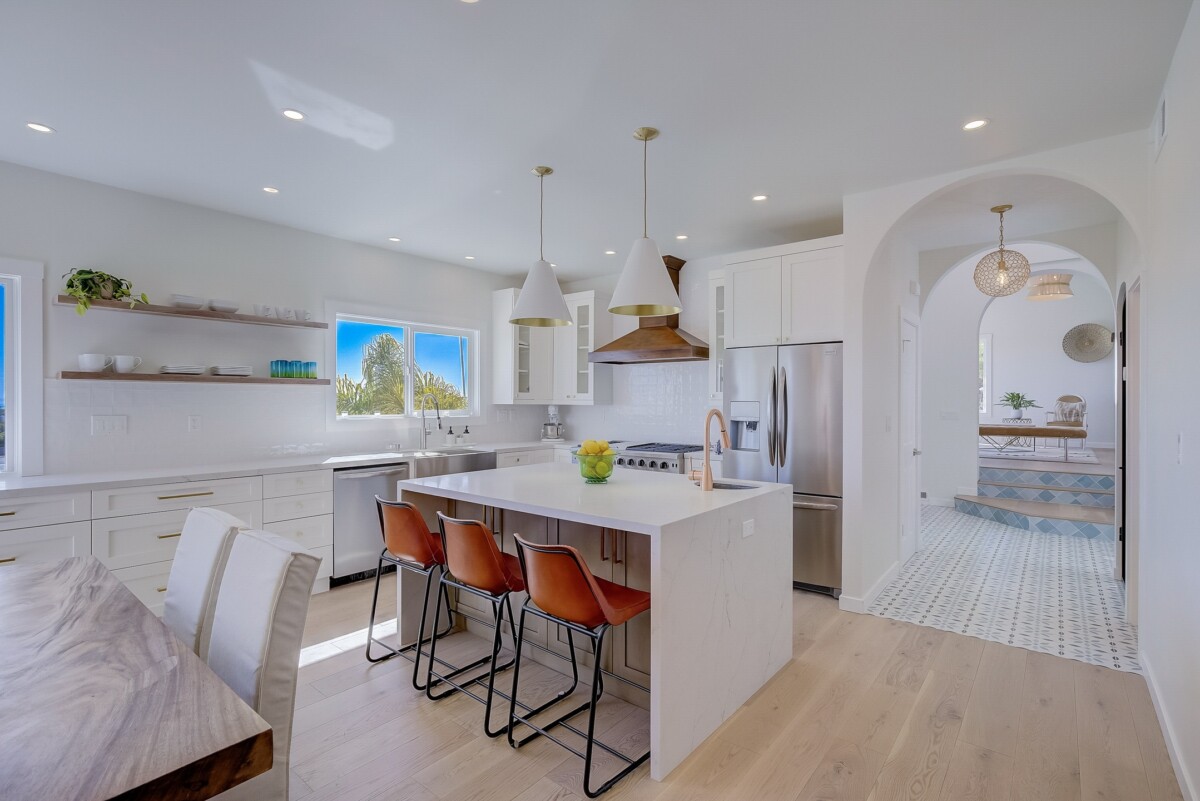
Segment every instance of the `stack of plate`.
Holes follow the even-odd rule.
[[[224,366],[218,365],[212,367],[210,371],[213,375],[222,376],[231,376],[248,377],[252,375],[252,366]]]
[[[163,365],[159,371],[162,374],[185,375],[202,375],[207,367],[200,365]]]

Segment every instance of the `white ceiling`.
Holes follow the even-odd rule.
[[[150,0],[1,0],[0,10],[0,159],[425,256],[505,273],[521,273],[537,254],[537,186],[529,168],[549,163],[546,255],[567,279],[617,270],[640,227],[640,146],[630,135],[638,125],[656,125],[664,135],[650,146],[651,232],[667,250],[687,259],[839,232],[842,194],[1147,126],[1191,0],[853,0],[640,0],[478,0],[212,0],[203,3]],[[992,125],[968,135],[959,126],[977,115],[992,118]],[[278,112],[292,104],[309,115],[303,123],[288,122]],[[52,125],[58,133],[40,136],[23,127],[29,119]]]

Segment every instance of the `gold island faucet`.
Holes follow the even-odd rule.
[[[727,449],[731,446],[725,419],[719,409],[714,408],[707,411],[704,426],[704,458],[702,474],[700,485],[703,491],[712,491],[714,487],[711,465],[711,458],[710,435],[712,416],[716,416],[719,422],[722,445]]]

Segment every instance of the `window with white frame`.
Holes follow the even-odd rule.
[[[13,333],[12,329],[14,316],[12,306],[14,295],[12,279],[6,276],[0,276],[0,472],[7,472],[11,469],[7,446],[7,427],[10,406],[13,400]]]
[[[992,412],[992,403],[990,399],[992,395],[992,334],[980,334],[978,342],[978,411],[981,416],[990,416]]]
[[[341,418],[418,415],[422,399],[428,394],[434,398],[442,412],[455,416],[468,416],[477,413],[477,367],[472,356],[478,331],[379,318],[337,314],[335,325],[337,415]]]
[[[43,334],[43,300],[44,268],[41,263],[0,257],[0,473],[37,476],[43,472],[43,387],[44,383]]]

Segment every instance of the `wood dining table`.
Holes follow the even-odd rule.
[[[0,566],[0,799],[15,801],[100,801],[110,799],[154,799],[160,801],[207,799],[272,768],[272,728],[154,615],[96,557],[80,557],[53,563]]]

